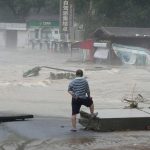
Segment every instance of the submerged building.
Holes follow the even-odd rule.
[[[102,60],[105,60],[112,64],[114,63],[118,63],[120,62],[128,64],[134,64],[143,65],[150,64],[150,28],[143,28],[115,27],[102,27],[98,29],[93,33],[93,35],[94,41],[98,43],[102,43],[106,42],[108,46],[104,47],[106,48],[100,46],[94,47],[96,48],[96,52],[94,53],[97,53],[96,58],[98,58]],[[105,55],[105,59],[103,59],[104,53]],[[107,54],[106,56],[106,52],[107,50]]]
[[[28,46],[28,33],[26,25],[26,23],[0,23],[0,47],[9,48],[15,48],[17,47],[24,48]]]

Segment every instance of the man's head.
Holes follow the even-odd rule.
[[[80,69],[79,68],[76,72],[76,76],[78,77],[82,77],[83,75],[83,71]]]

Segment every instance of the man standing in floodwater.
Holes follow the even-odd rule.
[[[76,71],[76,78],[72,81],[70,83],[68,87],[68,91],[70,95],[71,93],[72,99],[72,127],[71,131],[77,131],[76,126],[76,116],[79,112],[82,105],[83,105],[90,108],[91,117],[93,117],[97,116],[98,113],[94,113],[94,106],[93,101],[90,95],[90,90],[88,82],[83,76],[83,71],[79,69],[79,70]]]

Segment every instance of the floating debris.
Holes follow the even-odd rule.
[[[133,90],[130,97],[128,96],[124,96],[122,99],[123,103],[124,102],[130,103],[129,104],[128,108],[138,108],[138,103],[141,102],[145,102],[145,101],[144,97],[140,94],[136,94],[138,95],[134,97],[134,95],[136,84],[135,84],[133,88]]]
[[[24,73],[23,72],[23,77],[27,77],[38,76],[39,75],[39,71],[43,68],[51,69],[61,71],[70,72],[68,73],[62,73],[64,74],[60,73],[56,74],[58,75],[54,74],[54,77],[53,74],[49,76],[51,77],[52,75],[52,79],[62,79],[65,77],[63,76],[67,76],[64,78],[71,79],[75,76],[74,75],[75,71],[71,70],[64,69],[52,67],[44,66],[39,67],[41,66],[37,66],[35,67],[34,68],[29,70]],[[73,73],[70,73],[71,72]]]
[[[56,73],[50,72],[50,77],[49,78],[53,80],[64,79],[74,79],[75,78],[75,74],[73,73]]]
[[[39,74],[40,69],[41,71],[41,67],[37,66],[38,67],[34,67],[34,68],[29,70],[23,74],[23,77],[27,77],[38,76]]]
[[[124,96],[123,101],[129,103],[129,107],[132,108],[138,108],[138,103],[140,102],[144,102],[144,99],[142,95],[140,94],[138,94],[137,97],[136,97],[133,99],[127,98],[129,97],[125,97]]]

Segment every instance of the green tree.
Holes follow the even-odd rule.
[[[45,0],[45,8],[48,14],[55,14],[59,15],[59,4],[60,0]]]
[[[7,6],[13,13],[15,16],[22,16],[22,17],[28,14],[29,11],[31,7],[31,1],[29,0],[21,0],[23,1],[19,0],[3,0],[3,5]]]
[[[76,0],[76,6],[79,8],[76,8],[76,16],[79,23],[84,25],[85,29],[86,39],[91,32],[98,28],[102,26],[112,26],[131,27],[150,27],[150,1],[146,0],[85,0],[80,0],[82,1]],[[92,3],[92,7],[90,10],[90,1]]]
[[[1,9],[4,6],[9,8],[10,10],[16,18],[24,18],[29,15],[29,14],[31,10],[37,13],[37,14],[40,13],[41,9],[43,9],[49,14],[59,14],[59,0],[0,0]]]
[[[146,0],[74,0],[75,6],[75,20],[79,25],[83,25],[85,32],[85,38],[88,38],[93,31],[102,26],[111,26],[132,27],[150,27],[150,1]],[[48,15],[59,15],[59,4],[60,0],[0,0],[0,12],[7,10],[11,10],[12,11],[7,11],[7,17],[6,15],[2,18],[8,18],[9,14],[12,14],[17,18],[23,18],[23,19],[27,16],[32,12],[39,14],[40,12],[44,10]],[[12,18],[11,15],[10,15],[10,19]],[[3,14],[5,13],[0,13]]]

